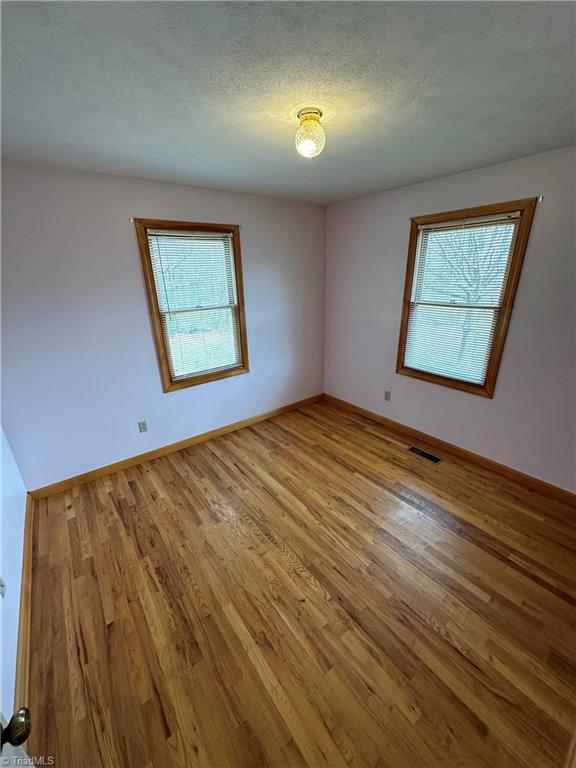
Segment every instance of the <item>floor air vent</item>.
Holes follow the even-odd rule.
[[[440,463],[443,459],[422,449],[413,446],[408,449],[409,451],[418,455],[434,463]]]

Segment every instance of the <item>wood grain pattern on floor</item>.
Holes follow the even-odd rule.
[[[452,458],[436,466],[408,452],[406,441],[367,419],[321,402],[36,502],[33,545],[31,705],[34,723],[30,754],[55,756],[57,766],[254,768],[261,766],[412,768],[557,768],[562,765],[576,721],[576,510],[529,492],[517,484]]]

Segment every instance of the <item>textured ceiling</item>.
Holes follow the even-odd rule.
[[[575,143],[575,4],[548,2],[336,2],[95,2],[3,2],[2,7],[3,67],[3,145],[6,158],[218,188],[277,195],[327,203]],[[308,105],[322,107],[328,140],[324,154],[312,161],[298,157],[293,142],[298,108]]]

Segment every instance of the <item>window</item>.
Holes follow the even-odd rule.
[[[537,199],[517,201],[413,218],[412,220],[396,372],[488,397],[492,397]]]
[[[239,228],[234,225],[205,224],[137,219],[135,221],[161,375],[164,391],[170,391],[242,373],[248,372],[248,360],[241,270]]]

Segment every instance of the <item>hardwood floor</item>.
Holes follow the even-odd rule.
[[[33,557],[31,705],[34,723],[30,754],[54,755],[58,768],[96,767],[207,766],[211,768],[256,768],[260,766],[371,766],[379,768],[463,767],[557,768],[563,764],[576,718],[576,511],[565,503],[549,501],[507,480],[451,458],[436,466],[406,451],[407,442],[368,419],[319,403],[36,502]]]

